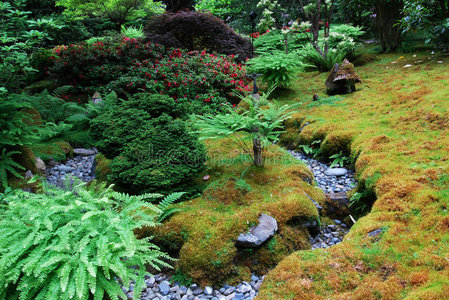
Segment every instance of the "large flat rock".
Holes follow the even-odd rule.
[[[251,227],[248,233],[241,233],[237,239],[236,246],[240,247],[249,248],[254,248],[259,246],[273,236],[278,229],[277,221],[272,217],[265,214],[261,214],[259,218],[259,225]]]

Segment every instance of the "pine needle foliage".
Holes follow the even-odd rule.
[[[145,226],[154,226],[158,224],[155,219],[161,212],[157,207],[145,200],[156,197],[151,194],[135,196],[114,192],[111,187],[101,186],[86,188],[84,184],[76,183],[70,191],[44,185],[42,194],[32,194],[18,190],[5,196],[0,194],[8,208],[0,212],[0,299],[43,299],[47,300],[72,299],[102,299],[106,295],[111,299],[125,298],[119,284],[128,285],[131,279],[136,281],[134,299],[139,299],[144,282],[145,267],[150,266],[158,270],[163,266],[169,266],[165,261],[170,258],[147,239],[137,240],[132,230]]]

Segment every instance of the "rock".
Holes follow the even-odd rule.
[[[74,170],[74,168],[72,167],[67,166],[63,165],[60,165],[54,168],[61,172],[70,172]]]
[[[161,294],[163,295],[167,295],[170,291],[170,283],[167,281],[162,281],[159,285],[159,289]]]
[[[340,67],[340,64],[335,64],[328,77],[325,83],[327,89],[327,93],[330,95],[341,94],[345,94],[349,92],[355,92],[355,84],[361,82],[359,76],[355,73],[354,69],[354,65],[345,59]]]
[[[30,171],[32,170],[27,170],[25,174],[25,178],[28,179],[30,179],[34,176],[32,172]]]
[[[343,219],[347,217],[350,213],[349,208],[350,201],[348,196],[346,192],[339,192],[337,193],[329,193],[325,194],[324,215],[328,216],[335,219]]]
[[[244,234],[244,233],[240,234],[236,242],[236,246],[248,248],[253,248],[259,246],[273,236],[278,229],[277,222],[274,218],[269,216],[265,214],[261,214],[259,218],[259,224],[250,228],[249,233]]]
[[[74,156],[75,155],[88,156],[95,155],[96,153],[96,151],[92,149],[75,148],[73,151]]]
[[[347,174],[348,172],[348,170],[344,168],[333,168],[325,171],[325,175],[330,176],[343,176]]]
[[[213,288],[209,286],[206,286],[204,290],[204,293],[207,295],[212,295],[213,291]]]
[[[382,227],[381,229],[380,227],[379,229],[372,231],[368,233],[368,236],[373,237],[378,237],[383,231]]]
[[[46,166],[44,162],[40,157],[36,157],[35,164],[37,171],[41,173],[45,173],[46,167]]]

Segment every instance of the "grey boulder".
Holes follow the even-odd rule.
[[[93,149],[87,149],[79,148],[75,148],[73,151],[74,155],[89,156],[97,154],[95,153],[97,152]]]
[[[325,171],[325,175],[330,176],[343,176],[347,174],[348,172],[348,170],[344,168],[333,168]]]
[[[236,246],[246,248],[253,248],[259,246],[273,236],[278,229],[277,221],[272,217],[265,214],[261,214],[259,218],[259,225],[251,227],[248,233],[241,233],[238,237],[236,242]]]

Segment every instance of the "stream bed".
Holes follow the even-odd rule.
[[[176,283],[172,283],[170,275],[161,273],[153,276],[146,276],[145,279],[146,288],[142,291],[141,300],[168,300],[172,299],[181,300],[203,300],[207,299],[218,300],[251,300],[255,298],[263,281],[264,277],[253,274],[249,283],[245,281],[236,286],[231,286],[226,284],[220,287],[212,287],[208,286],[203,289],[196,284],[193,284],[187,287]],[[97,152],[96,149],[75,149],[73,158],[63,163],[54,163],[49,164],[46,171],[47,181],[52,184],[62,187],[66,184],[67,178],[76,177],[83,181],[87,182],[94,179],[94,160]],[[353,171],[341,168],[337,168],[338,173],[325,164],[298,152],[289,151],[294,157],[305,162],[313,173],[316,182],[325,194],[346,192],[354,188],[356,184]],[[346,233],[349,231],[349,225],[340,220],[335,219],[332,224],[328,224],[322,223],[320,230],[315,236],[311,236],[310,241],[312,246],[312,250],[320,248],[328,248],[341,242]],[[134,290],[134,283],[131,283],[129,287],[122,286],[123,293],[131,300]]]

